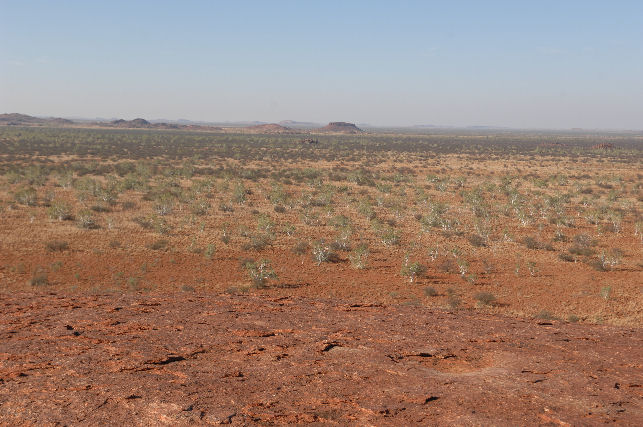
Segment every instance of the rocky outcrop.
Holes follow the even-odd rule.
[[[364,132],[355,125],[356,124],[345,122],[331,122],[327,125],[317,130],[323,132],[341,133],[350,134],[355,134]]]

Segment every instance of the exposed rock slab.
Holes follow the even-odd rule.
[[[307,422],[362,425],[590,425],[612,422],[642,426],[643,336],[641,329],[586,325],[497,317],[468,312],[452,312],[409,306],[351,305],[336,301],[295,298],[268,298],[238,295],[161,294],[155,295],[113,295],[18,294],[0,296],[0,424],[183,425],[191,423],[247,425]]]

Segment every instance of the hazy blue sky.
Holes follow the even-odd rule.
[[[643,128],[643,1],[520,1],[220,1],[0,1],[0,112],[63,116],[188,119],[213,121],[236,120],[277,121],[287,119],[324,122],[339,120],[385,125],[437,124],[444,125],[500,125],[516,127]]]

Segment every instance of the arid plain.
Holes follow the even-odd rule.
[[[502,130],[356,130],[344,122],[315,130],[290,129],[278,125],[239,129],[166,127],[139,122],[135,130],[123,124],[18,123],[0,127],[0,289],[3,307],[0,324],[0,419],[9,423],[136,422],[259,424],[301,422],[373,424],[428,423],[559,425],[615,422],[641,424],[643,289],[643,136],[635,133],[525,132]]]

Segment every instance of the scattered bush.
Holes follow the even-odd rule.
[[[153,250],[166,250],[168,247],[169,242],[165,239],[159,239],[148,245],[147,244],[148,249]]]
[[[89,229],[94,229],[99,228],[93,216],[91,211],[85,209],[78,212],[77,223],[80,228]]]
[[[439,262],[438,267],[440,270],[446,273],[454,273],[459,272],[459,267],[457,263],[453,258],[449,257],[445,257]]]
[[[357,269],[365,269],[367,265],[367,261],[369,254],[368,246],[365,244],[360,244],[352,250],[349,255],[349,259],[353,267]]]
[[[204,254],[205,258],[210,259],[212,259],[213,256],[216,251],[216,248],[214,244],[209,244],[206,248],[204,252]]]
[[[447,301],[447,305],[450,309],[454,310],[458,308],[460,306],[461,302],[460,298],[457,295],[454,289],[453,288],[449,288],[448,290],[447,288],[447,294],[448,298]]]
[[[576,246],[581,247],[587,248],[592,247],[596,245],[596,241],[590,236],[586,234],[579,234],[575,236],[574,235],[573,242]]]
[[[37,191],[32,187],[29,187],[18,190],[15,194],[14,197],[17,202],[24,205],[29,206],[35,206],[37,202]]]
[[[198,200],[194,202],[193,202],[190,207],[190,211],[195,215],[200,216],[206,215],[208,211],[210,208],[210,203],[206,200]]]
[[[111,208],[109,206],[102,204],[98,204],[96,205],[92,205],[90,209],[95,212],[100,213],[104,213],[111,212]]]
[[[69,245],[68,242],[64,241],[57,240],[53,240],[46,243],[45,246],[47,250],[53,252],[64,251],[69,249]]]
[[[400,233],[394,228],[389,226],[384,229],[380,234],[380,238],[382,243],[387,246],[399,245],[401,240]]]
[[[477,247],[484,247],[487,245],[486,241],[483,237],[478,234],[473,234],[468,237],[469,242],[472,246]]]
[[[137,208],[137,204],[135,202],[131,201],[126,201],[121,204],[122,209],[125,211],[135,210]]]
[[[557,320],[557,317],[555,316],[550,312],[546,310],[543,310],[534,316],[535,319],[544,320]]]
[[[41,271],[36,271],[28,282],[30,286],[37,287],[46,286],[50,284],[48,277],[46,273]]]
[[[277,278],[277,276],[270,266],[270,261],[266,259],[261,259],[260,261],[256,262],[252,260],[244,260],[243,266],[247,273],[250,277],[252,281],[254,286],[259,289],[264,287],[268,279],[272,279]]]
[[[574,245],[568,249],[568,252],[573,255],[583,256],[587,256],[587,257],[591,256],[595,254],[595,252],[592,248],[583,246]]]
[[[294,254],[299,255],[304,255],[310,250],[310,246],[307,242],[303,241],[298,241],[295,245],[291,250]]]
[[[606,287],[602,287],[600,291],[600,295],[604,300],[608,300],[610,298],[612,291],[612,287],[610,286],[604,286]]]
[[[413,283],[417,277],[420,277],[424,275],[426,271],[426,267],[418,262],[410,262],[408,256],[406,256],[403,262],[401,270],[401,275],[408,277],[410,282]]]
[[[436,289],[430,286],[424,288],[424,295],[428,297],[433,297],[438,295],[438,293]]]
[[[481,293],[477,293],[474,297],[476,301],[482,305],[487,306],[495,304],[496,300],[496,297],[492,294],[488,292],[479,292]]]
[[[559,259],[566,262],[575,262],[576,260],[572,255],[565,253],[560,253],[558,256]]]
[[[332,250],[330,245],[325,242],[324,240],[320,240],[315,243],[312,250],[313,260],[319,265],[324,262],[338,262],[339,258]]]
[[[174,197],[169,193],[162,193],[157,199],[155,205],[155,209],[158,215],[164,216],[172,213],[174,206]]]
[[[264,249],[268,246],[272,244],[273,236],[267,233],[254,233],[249,236],[249,242],[247,242],[242,246],[243,250],[249,250],[260,251]]]
[[[230,205],[225,203],[221,203],[219,206],[219,209],[221,212],[230,213],[234,212],[234,208]]]
[[[60,221],[67,220],[72,220],[72,214],[70,206],[66,202],[60,201],[54,201],[48,209],[47,208],[48,216],[53,219]]]
[[[533,249],[538,250],[545,249],[549,251],[553,251],[554,249],[552,245],[548,243],[542,242],[533,237],[525,237],[523,240],[523,244],[529,249]]]
[[[556,230],[555,234],[554,235],[553,241],[558,242],[568,242],[569,240],[569,238],[563,233],[559,230]]]

